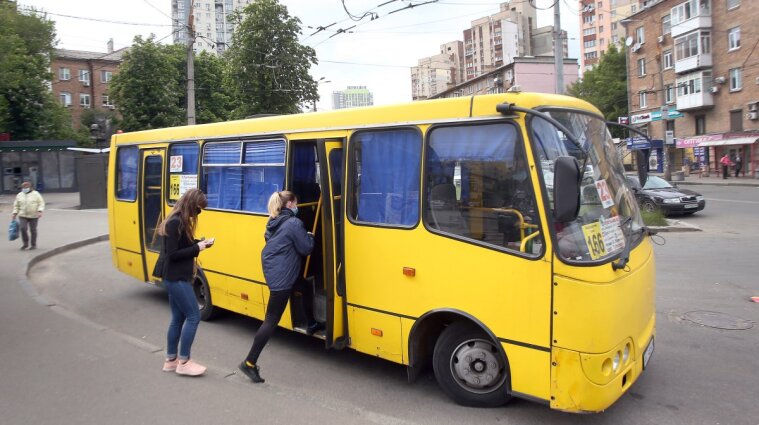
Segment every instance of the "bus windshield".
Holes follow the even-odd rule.
[[[607,262],[622,251],[626,245],[639,243],[644,227],[634,195],[625,180],[623,164],[604,121],[601,117],[574,110],[558,109],[540,110],[548,114],[566,127],[580,143],[582,150],[570,141],[561,130],[540,117],[534,117],[530,120],[531,134],[539,159],[539,163],[551,206],[553,211],[553,164],[559,156],[574,156],[584,166],[580,192],[581,204],[578,216],[573,222],[555,222],[555,231],[559,256],[569,262]]]

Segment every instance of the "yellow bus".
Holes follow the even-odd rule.
[[[111,143],[108,192],[110,239],[114,267],[142,281],[160,284],[150,274],[160,248],[152,233],[184,190],[197,186],[208,195],[208,208],[199,218],[197,236],[216,237],[216,244],[201,257],[194,285],[204,320],[223,309],[262,320],[269,295],[260,264],[268,196],[277,190],[293,190],[299,197],[299,216],[318,242],[301,271],[315,289],[315,311],[325,330],[314,335],[329,349],[348,348],[407,366],[410,381],[431,369],[443,391],[461,405],[498,407],[514,396],[534,400],[571,413],[604,411],[631,387],[643,371],[653,351],[655,266],[652,246],[603,117],[591,104],[570,97],[525,93],[508,93],[315,113],[253,118],[230,122],[161,129],[114,135]],[[294,293],[279,326],[305,335],[303,298]]]

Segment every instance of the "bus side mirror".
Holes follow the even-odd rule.
[[[580,205],[580,178],[581,176],[580,165],[576,158],[571,156],[558,157],[555,162],[554,169],[554,217],[557,222],[567,222],[574,221],[578,216]]]
[[[648,174],[648,159],[645,151],[640,149],[635,151],[636,153],[636,158],[638,178],[641,188],[645,186],[647,180]]]

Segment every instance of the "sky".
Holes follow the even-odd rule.
[[[463,31],[471,26],[471,21],[498,12],[500,0],[443,0],[391,13],[410,4],[419,4],[425,0],[280,0],[287,7],[291,16],[298,17],[302,24],[301,43],[313,47],[320,63],[311,68],[311,75],[321,82],[319,86],[320,100],[317,105],[318,110],[332,110],[331,92],[355,85],[366,86],[373,93],[375,106],[411,101],[411,84],[410,69],[421,58],[437,54],[441,44],[455,40],[463,40]],[[18,0],[18,4],[45,11],[56,24],[57,48],[98,52],[105,52],[108,40],[113,39],[115,49],[131,46],[134,36],[148,37],[151,33],[164,43],[173,43],[171,21],[171,0]],[[579,33],[578,0],[555,0],[561,2],[562,28],[568,32],[569,56],[575,58],[579,57]],[[553,24],[553,0],[535,0],[536,6],[547,10],[538,10],[538,27]],[[368,11],[376,12],[378,19],[373,20],[366,18],[356,23],[351,20],[343,7],[343,2],[350,14],[359,16]],[[325,27],[334,23],[329,29],[313,34],[319,26]],[[355,24],[353,29],[337,34],[337,29],[347,29]]]

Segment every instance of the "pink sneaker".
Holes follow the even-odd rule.
[[[176,373],[181,375],[192,376],[197,376],[201,375],[205,373],[207,368],[206,367],[192,361],[191,359],[186,362],[177,364],[176,369]]]
[[[164,363],[162,370],[165,372],[173,372],[176,370],[178,363],[178,359],[175,358],[174,360],[166,360]]]

